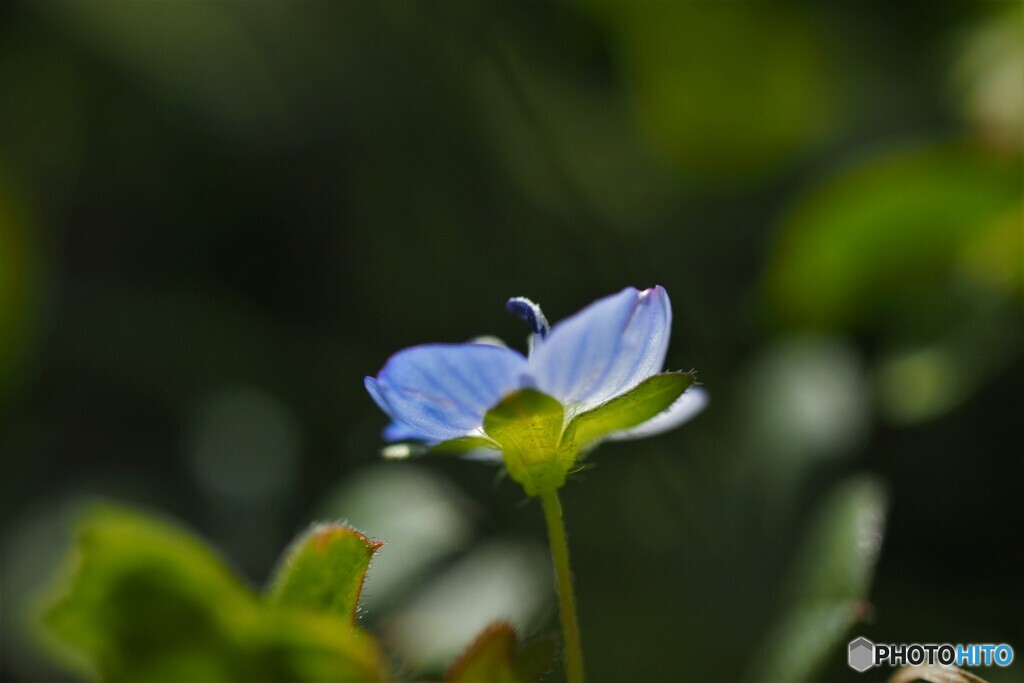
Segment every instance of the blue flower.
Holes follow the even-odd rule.
[[[484,431],[485,415],[512,394],[529,389],[554,398],[564,409],[563,430],[581,415],[596,415],[601,407],[627,395],[661,372],[669,342],[672,316],[669,298],[664,288],[659,286],[641,291],[631,287],[598,301],[551,327],[539,306],[521,296],[508,301],[507,309],[525,320],[532,329],[527,357],[494,339],[460,344],[429,344],[407,348],[393,355],[376,377],[365,377],[365,386],[376,403],[394,421],[383,431],[386,441],[413,441],[432,447],[447,443],[465,443],[474,456],[500,460],[503,446]],[[675,428],[701,411],[708,400],[704,390],[688,387],[693,377],[689,378],[654,416],[643,414],[643,421],[635,424],[619,419],[613,426],[630,425],[604,432],[586,444],[587,449],[606,439],[627,439],[645,437]]]

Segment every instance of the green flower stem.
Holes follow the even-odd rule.
[[[552,489],[539,494],[547,525],[552,556],[556,574],[560,611],[563,634],[567,683],[583,683],[583,663],[580,636],[577,619],[573,590],[566,533],[561,508],[556,489]]]

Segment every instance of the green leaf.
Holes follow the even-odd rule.
[[[373,556],[382,543],[372,541],[361,533],[342,524],[315,525],[296,540],[286,552],[268,589],[268,598],[271,603],[334,613],[351,623],[355,621],[359,597],[367,570]]]
[[[636,126],[645,134],[654,152],[674,162],[690,182],[731,184],[778,164],[824,131],[836,102],[835,74],[820,31],[816,31],[809,13],[774,3],[625,2],[612,0],[584,0],[581,4],[592,11],[605,24],[627,81]],[[756,112],[757,125],[751,125],[751,112]]]
[[[246,633],[251,642],[248,647],[249,672],[229,680],[238,681],[254,680],[318,682],[328,681],[357,682],[391,681],[385,653],[371,636],[360,629],[351,627],[335,615],[314,613],[264,605],[264,619],[258,621],[258,630]]]
[[[478,437],[459,437],[461,438],[452,439],[438,444],[429,449],[429,454],[444,454],[461,455],[478,449],[497,450],[496,444],[489,439]]]
[[[748,679],[768,683],[782,680],[795,682],[810,680],[853,625],[866,611],[865,602],[883,536],[887,497],[881,484],[869,477],[856,477],[845,482],[829,496],[795,562],[786,611],[756,656]]]
[[[951,293],[961,291],[964,282],[951,276],[979,236],[1001,216],[1013,216],[1014,231],[1020,232],[1021,165],[1003,163],[969,147],[929,147],[885,153],[843,171],[807,196],[793,209],[778,239],[769,274],[769,286],[775,310],[783,322],[799,326],[844,330],[882,324],[888,337],[928,314],[939,330],[949,329]]]
[[[255,603],[209,549],[177,528],[115,508],[96,507],[83,517],[78,533],[77,552],[69,558],[68,581],[57,588],[61,595],[46,610],[43,623],[48,634],[65,649],[61,653],[79,670],[106,680],[168,680],[201,674],[207,678],[224,678],[231,667],[215,655],[235,648],[223,638],[231,623],[253,612]],[[176,654],[162,657],[158,650]],[[238,653],[233,651],[225,660],[233,659]]]
[[[353,632],[351,624],[335,616],[266,605],[234,576],[209,547],[176,526],[124,509],[105,505],[91,508],[80,520],[75,548],[68,558],[64,573],[54,584],[40,614],[40,635],[59,660],[86,677],[108,681],[154,682],[268,680],[295,681],[332,680],[381,680],[386,674],[383,657],[372,639]]]
[[[575,454],[559,448],[564,420],[564,408],[556,399],[533,389],[524,389],[508,395],[484,416],[484,430],[501,448],[505,464],[511,477],[523,486],[529,496],[534,496],[545,490],[555,490],[563,485],[567,473],[575,461]]]
[[[639,425],[668,409],[696,379],[690,373],[662,373],[649,378],[630,391],[576,417],[566,429],[563,438],[563,447],[578,451],[586,448],[609,434]]]
[[[472,683],[483,681],[490,683],[536,683],[548,672],[554,659],[555,645],[551,639],[542,638],[520,645],[514,628],[506,623],[500,622],[491,625],[481,633],[449,671],[446,677],[446,683]]]

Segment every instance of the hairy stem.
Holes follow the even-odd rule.
[[[566,675],[568,683],[583,683],[583,661],[572,582],[566,533],[560,503],[555,489],[539,494],[547,525],[552,556],[556,574],[562,630],[563,634]]]

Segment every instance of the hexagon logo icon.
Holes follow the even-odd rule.
[[[859,637],[849,643],[848,650],[848,665],[857,672],[863,672],[872,667],[874,663],[874,643],[863,637]]]

